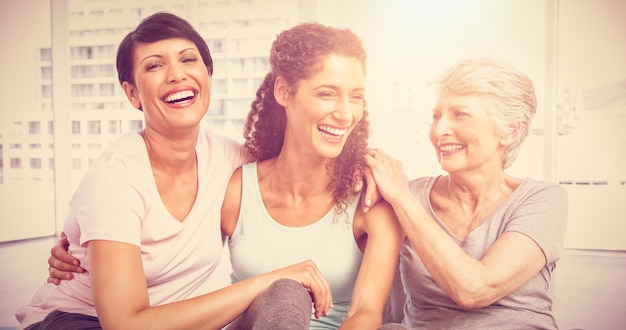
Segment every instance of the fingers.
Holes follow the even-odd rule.
[[[332,295],[329,283],[317,267],[314,262],[309,260],[278,270],[283,274],[278,276],[294,279],[302,284],[305,288],[309,290],[311,296],[316,318],[319,318],[323,315],[328,315],[329,311],[332,306]]]
[[[73,279],[73,273],[69,271],[62,271],[58,269],[51,266],[50,268],[49,266],[49,276],[47,280],[48,283],[53,283],[57,286],[59,284],[61,280],[69,280]]]
[[[372,206],[378,202],[381,198],[381,196],[376,183],[373,175],[370,169],[368,167],[365,172],[365,179],[367,183],[367,187],[365,193],[361,195],[361,202],[363,206],[363,210],[366,214],[370,210]]]
[[[375,159],[382,150],[378,148],[368,148],[367,154],[372,158]]]
[[[58,243],[65,247],[66,251],[69,246],[69,243],[66,235],[64,231],[63,230],[60,234],[60,241],[59,239]]]
[[[378,148],[374,148],[369,150],[365,158],[365,160],[370,169],[374,172],[378,169],[390,167],[395,166],[396,163],[400,163],[397,160],[390,156],[382,149]]]
[[[328,315],[330,309],[332,304],[332,296],[329,283],[317,267],[312,261],[308,261],[308,269],[310,277],[310,281],[309,288],[312,296],[314,309],[315,309],[315,317],[319,319],[323,315]]]
[[[80,265],[80,261],[67,252],[69,245],[67,238],[62,231],[60,240],[51,248],[51,255],[48,259],[49,271],[49,276],[47,280],[48,283],[59,284],[61,280],[70,280],[74,278],[72,272],[82,273],[85,270]]]
[[[374,163],[384,157],[385,157],[385,154],[383,150],[379,148],[368,148],[368,151],[365,158],[366,162],[368,166],[372,167]]]
[[[69,253],[68,250],[69,244],[66,237],[62,236],[62,238],[50,249],[51,255],[48,260],[48,264],[52,267],[62,270],[67,271],[73,271],[82,272],[82,268],[79,267],[80,261]]]
[[[65,249],[59,250],[54,247],[51,251],[51,255],[48,259],[48,265],[52,268],[54,268],[61,271],[82,273],[85,270],[79,266],[80,262],[66,251]]]

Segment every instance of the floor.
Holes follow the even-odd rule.
[[[626,251],[566,250],[555,272],[555,284],[554,291],[555,297],[554,312],[561,330],[609,330],[626,329]],[[53,236],[21,241],[0,243],[0,330],[6,327],[13,327],[17,325],[14,315],[15,309],[28,302],[33,293],[47,278],[47,259],[49,251],[55,240]],[[214,283],[215,288],[223,284],[229,268],[225,265],[220,267],[220,283]]]

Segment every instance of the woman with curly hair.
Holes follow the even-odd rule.
[[[166,12],[159,12],[145,18],[121,42],[117,52],[116,63],[120,84],[130,103],[142,112],[147,127],[140,131],[127,133],[111,144],[91,166],[72,197],[64,226],[71,255],[60,249],[84,268],[70,281],[45,283],[35,292],[30,302],[15,313],[22,329],[220,329],[237,319],[238,324],[255,324],[241,329],[294,329],[293,325],[300,323],[306,328],[310,319],[310,294],[323,295],[329,290],[323,286],[316,286],[318,274],[313,268],[298,264],[264,273],[212,292],[205,293],[203,283],[212,278],[221,258],[223,243],[219,218],[224,194],[233,171],[250,159],[242,145],[217,135],[199,126],[210,104],[213,63],[209,49],[201,35],[184,19]],[[264,312],[280,308],[281,314]]]
[[[258,90],[245,125],[245,145],[255,160],[235,172],[231,178],[222,208],[222,230],[228,239],[232,269],[231,279],[235,283],[255,275],[303,262],[320,271],[332,297],[332,303],[312,311],[310,329],[377,329],[382,323],[382,313],[391,285],[404,235],[390,206],[384,201],[377,202],[367,214],[357,207],[359,196],[352,191],[356,174],[366,168],[365,157],[367,150],[368,127],[364,85],[366,55],[359,37],[347,29],[338,29],[315,23],[303,23],[280,33],[272,45],[269,59],[271,68]]]

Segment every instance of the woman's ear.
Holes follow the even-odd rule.
[[[274,96],[278,104],[279,104],[284,107],[285,107],[288,100],[289,100],[290,92],[289,87],[286,82],[283,78],[279,76],[275,79],[274,86]]]
[[[521,123],[517,122],[509,125],[509,131],[501,138],[500,142],[503,146],[507,146],[514,142],[517,138],[519,134],[520,126],[520,124]]]
[[[141,104],[137,90],[135,86],[126,81],[122,82],[122,87],[128,99],[134,107],[140,110],[142,110]]]

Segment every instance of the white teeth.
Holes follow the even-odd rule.
[[[184,90],[186,91],[182,91],[171,94],[163,99],[167,102],[176,102],[185,100],[193,97],[194,96],[194,92],[190,90]]]
[[[450,145],[440,146],[440,150],[443,152],[448,152],[457,151],[462,149],[465,147],[462,145],[459,144],[455,145]]]
[[[342,128],[342,129],[329,126],[325,125],[321,125],[317,128],[321,131],[330,134],[339,136],[340,135],[346,134],[347,130],[347,128]]]

